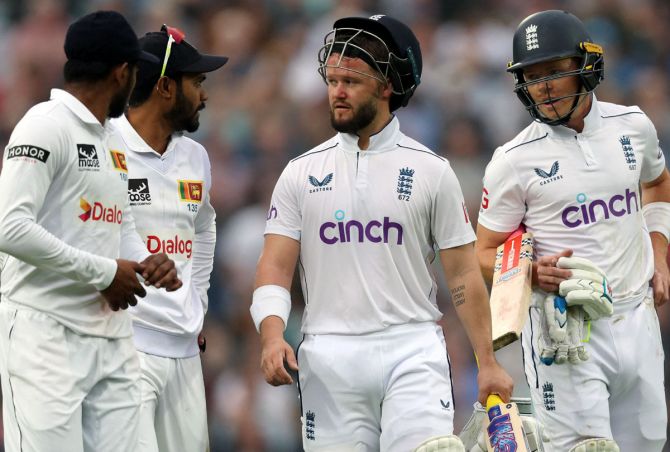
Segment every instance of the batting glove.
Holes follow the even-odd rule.
[[[567,302],[568,306],[581,306],[590,321],[613,315],[613,309],[612,290],[603,271],[589,260],[576,257],[562,257],[558,259],[557,267],[572,270],[572,277],[560,283],[559,288],[559,293]]]

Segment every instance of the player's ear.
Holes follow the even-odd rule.
[[[164,76],[159,78],[155,86],[155,90],[158,92],[159,96],[166,99],[170,99],[174,94],[176,90],[176,81],[166,76]]]
[[[127,80],[133,76],[132,72],[133,68],[128,62],[124,62],[113,67],[110,74],[110,79],[120,86],[124,86],[127,84]]]

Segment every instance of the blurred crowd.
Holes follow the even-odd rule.
[[[664,0],[135,0],[1,0],[0,9],[0,143],[4,147],[15,124],[32,104],[48,99],[50,88],[62,86],[63,42],[67,26],[74,18],[97,9],[113,9],[124,13],[140,36],[149,31],[158,31],[163,23],[181,28],[189,41],[203,52],[230,56],[229,62],[222,70],[209,74],[205,84],[209,97],[200,128],[193,136],[208,148],[213,170],[212,202],[217,212],[218,244],[205,332],[209,346],[203,357],[213,451],[247,451],[290,452],[301,450],[298,394],[296,386],[275,388],[266,384],[259,369],[259,343],[249,312],[255,267],[262,246],[265,218],[273,186],[287,161],[334,135],[329,123],[325,87],[317,72],[317,52],[336,17],[384,13],[408,22],[421,42],[424,65],[422,83],[408,107],[397,112],[404,132],[449,159],[461,182],[471,218],[476,225],[484,168],[495,148],[510,139],[531,120],[512,91],[512,77],[504,71],[511,56],[511,38],[517,24],[530,13],[546,9],[567,9],[584,20],[594,40],[605,47],[606,80],[596,91],[600,100],[640,106],[655,123],[666,157],[670,157],[670,2]],[[476,366],[466,338],[452,310],[443,282],[440,300],[453,371],[457,411],[456,428],[462,427],[476,398]],[[513,348],[499,357],[517,378],[517,395],[526,395],[519,354]],[[287,333],[292,345],[300,342],[301,294],[295,286],[293,310]],[[659,309],[666,347],[670,342],[670,306]]]

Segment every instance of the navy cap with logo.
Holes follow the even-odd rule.
[[[98,11],[82,17],[70,25],[65,38],[64,49],[68,60],[76,60],[84,62],[100,62],[113,64],[143,60],[155,63],[159,62],[157,57],[141,50],[137,36],[128,22],[120,13],[113,11]]]
[[[211,72],[221,67],[228,61],[228,57],[211,55],[201,53],[184,39],[184,34],[177,29],[170,27],[164,25],[160,32],[149,32],[139,40],[142,50],[151,54],[159,59],[165,65],[164,69],[158,66],[158,73],[154,74],[152,70],[152,76],[160,75],[164,71],[164,75],[173,76],[183,73],[204,73]],[[172,35],[172,43],[168,42]],[[164,60],[167,54],[167,61]]]

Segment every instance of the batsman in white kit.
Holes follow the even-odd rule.
[[[552,451],[661,451],[666,440],[667,421],[663,369],[664,356],[656,307],[669,299],[669,273],[666,259],[670,229],[670,179],[654,126],[638,107],[627,107],[597,100],[594,90],[604,77],[603,47],[593,43],[583,23],[569,12],[550,10],[531,15],[521,22],[513,37],[513,58],[508,69],[515,78],[515,92],[535,121],[512,140],[497,149],[484,174],[484,192],[477,233],[477,251],[484,274],[491,275],[496,247],[521,223],[534,235],[537,258],[533,271],[534,290],[530,318],[522,334],[525,370],[536,412],[551,441],[545,448]]]
[[[131,95],[127,114],[115,120],[128,148],[128,197],[138,231],[150,253],[166,252],[174,261],[184,284],[179,290],[169,293],[149,287],[144,302],[130,310],[133,319],[134,341],[140,355],[142,400],[138,452],[203,452],[209,449],[205,392],[199,349],[204,349],[204,338],[200,336],[206,311],[216,238],[215,212],[210,202],[211,171],[209,158],[204,146],[185,136],[183,132],[195,132],[199,126],[199,111],[205,108],[207,96],[203,86],[207,73],[216,70],[226,63],[228,57],[204,55],[186,41],[183,33],[178,29],[164,25],[160,31],[148,33],[139,40],[142,50],[158,57],[161,64],[140,63],[135,90]]]
[[[393,111],[407,104],[420,81],[422,65],[420,45],[409,27],[390,17],[381,15],[368,18],[348,17],[336,21],[319,54],[319,71],[327,85],[331,124],[339,134],[288,163],[276,185],[269,210],[263,251],[258,265],[251,314],[261,335],[262,349],[261,365],[267,381],[275,386],[294,382],[284,365],[297,371],[301,401],[303,446],[306,451],[367,451],[408,452],[429,439],[429,450],[462,451],[464,446],[453,434],[454,402],[449,361],[436,300],[436,283],[430,264],[439,253],[457,312],[481,364],[478,380],[480,402],[493,392],[509,401],[513,382],[496,361],[492,351],[490,314],[487,292],[473,251],[474,234],[466,211],[459,183],[447,160],[402,133]],[[291,305],[289,289],[297,262],[306,306],[302,321],[303,340],[296,355],[283,337]]]
[[[134,31],[120,13],[106,11],[89,14],[70,25],[65,40],[64,90],[53,89],[50,100],[32,107],[16,126],[5,149],[0,185],[0,251],[7,253],[2,273],[0,313],[0,372],[2,380],[4,438],[6,452],[106,452],[133,451],[137,441],[139,406],[139,362],[133,344],[130,316],[124,310],[145,293],[136,273],[143,276],[146,283],[176,290],[180,285],[173,263],[164,253],[149,256],[135,230],[127,199],[126,146],[107,118],[122,115],[135,81],[135,67],[139,58],[158,59],[141,51]],[[133,244],[132,260],[118,259],[121,241]]]

